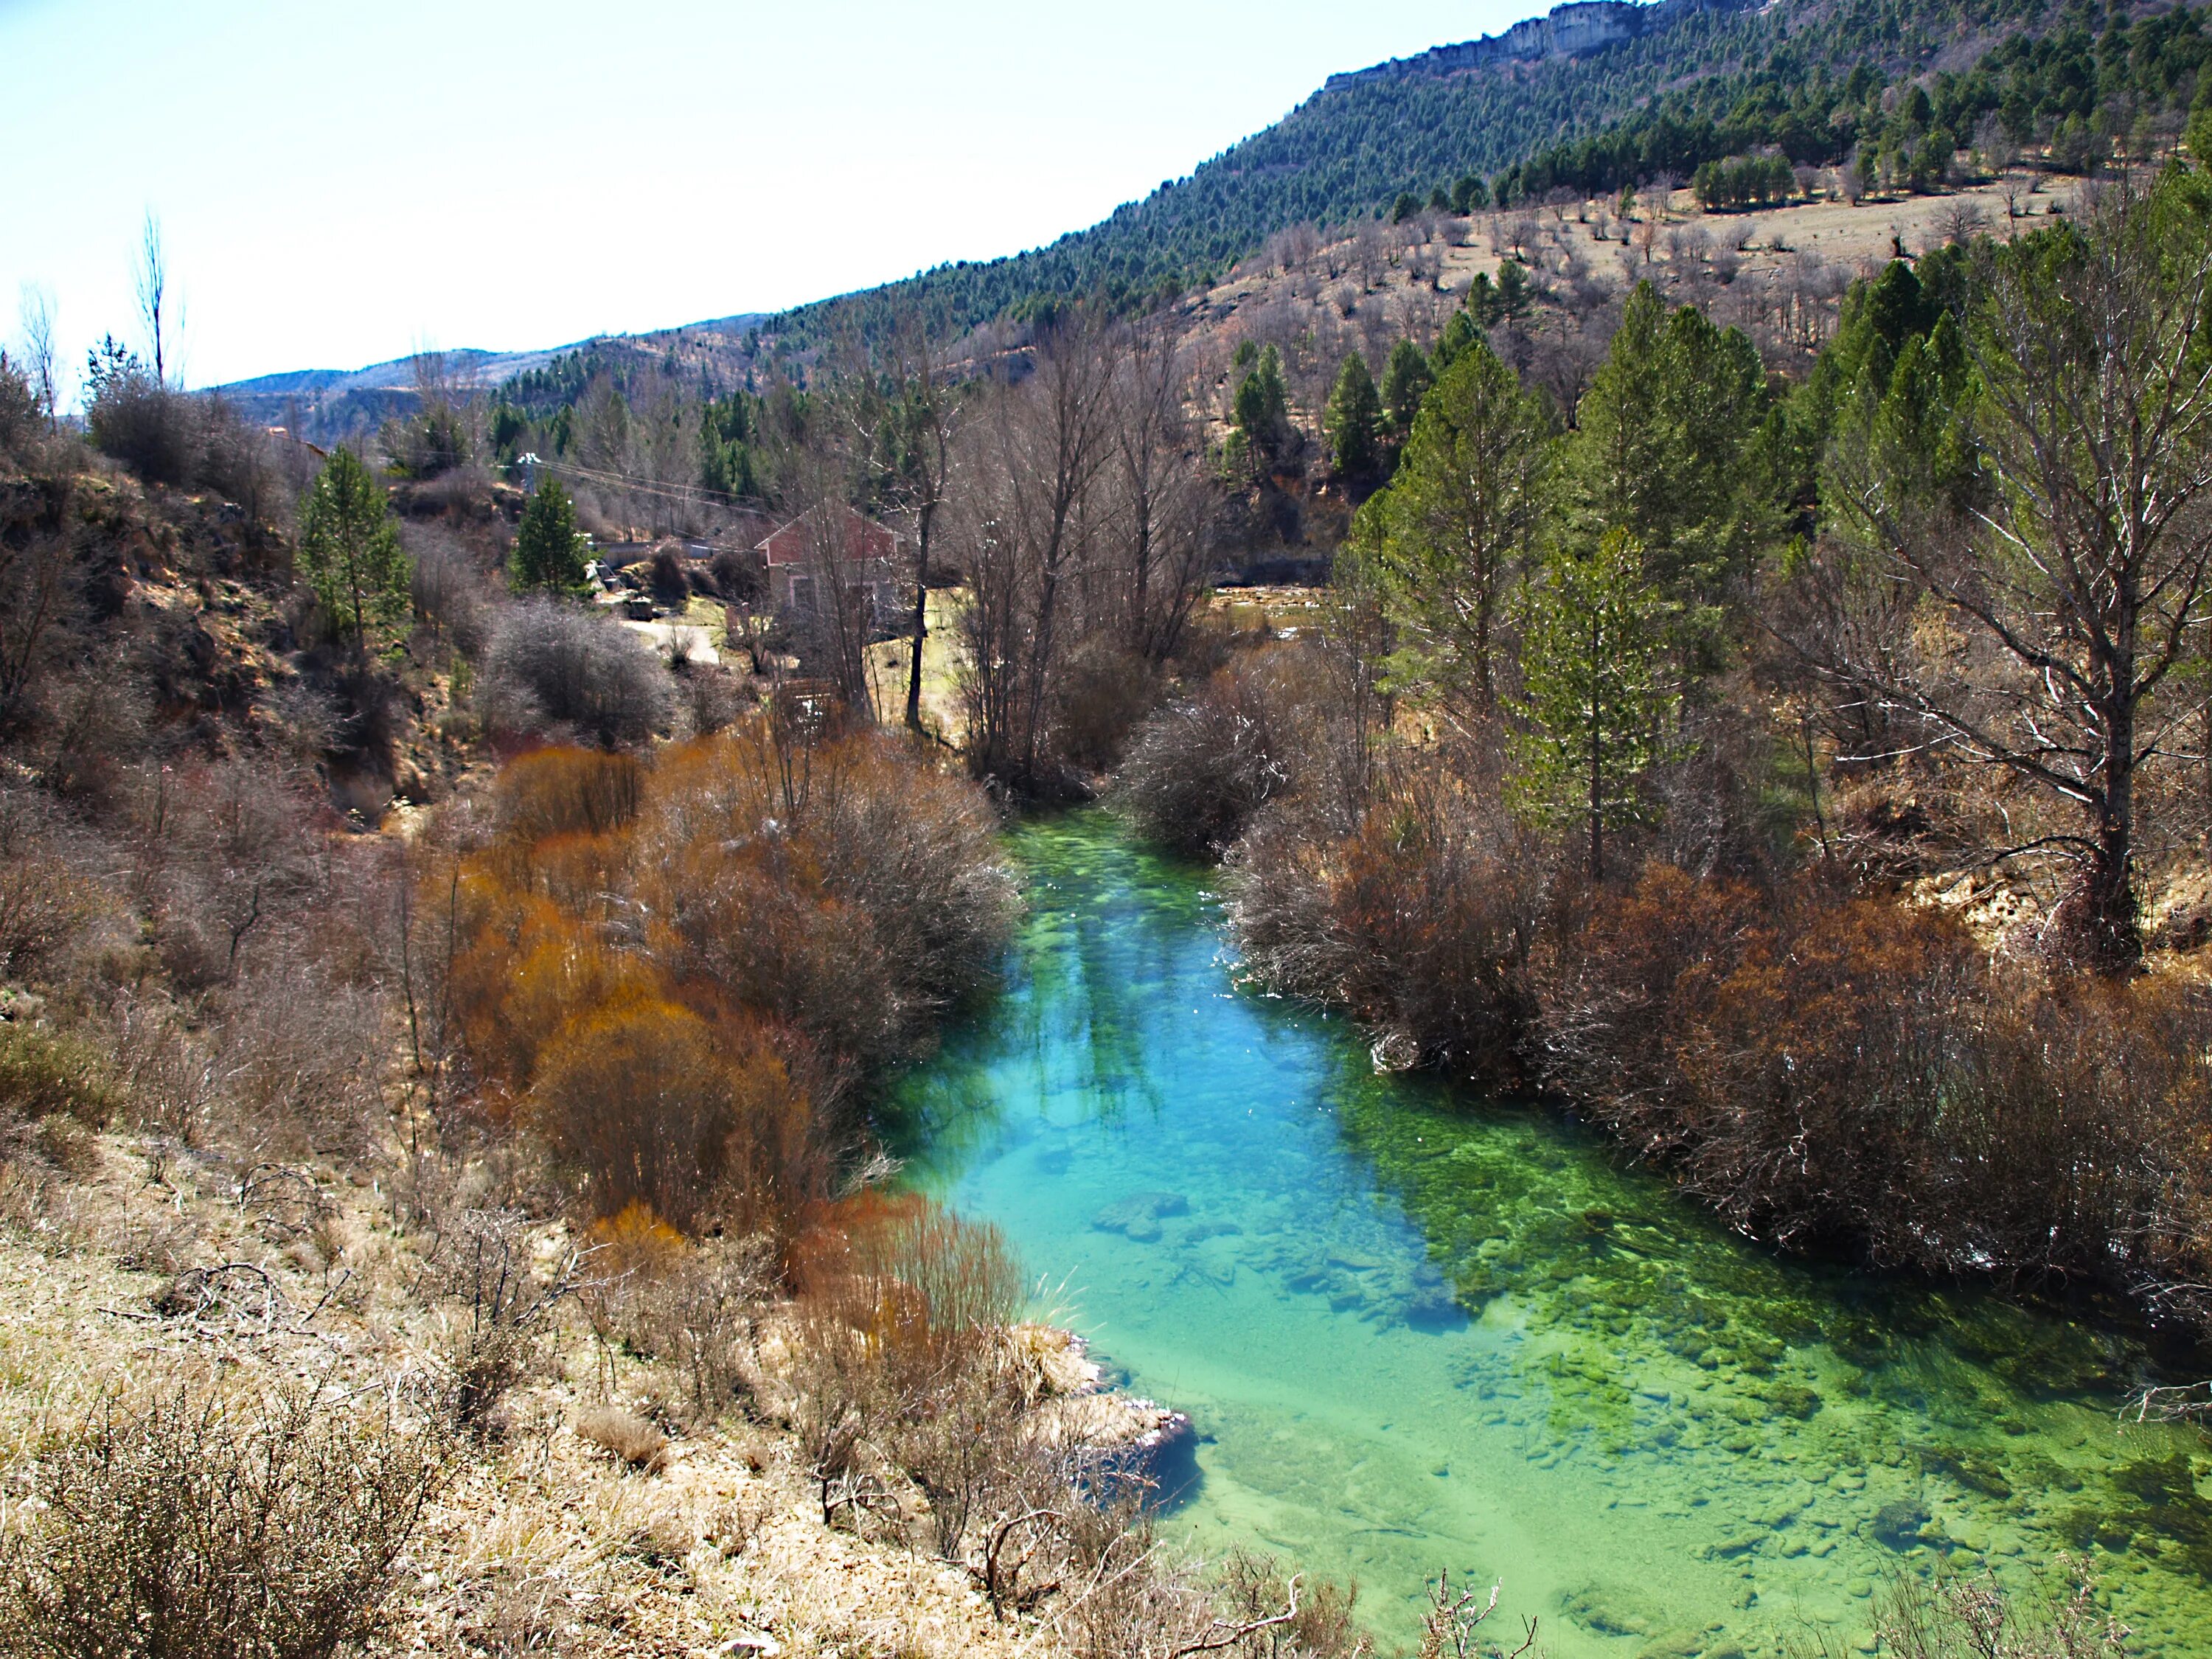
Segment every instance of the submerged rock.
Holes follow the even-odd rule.
[[[1881,1504],[1868,1524],[1868,1532],[1879,1542],[1899,1553],[1908,1551],[1922,1542],[1921,1534],[1931,1518],[1929,1510],[1918,1501],[1899,1499]]]
[[[1140,1192],[1131,1194],[1097,1212],[1091,1224],[1097,1230],[1123,1234],[1137,1243],[1154,1243],[1162,1237],[1161,1218],[1188,1213],[1189,1207],[1188,1200],[1180,1194],[1166,1192]]]

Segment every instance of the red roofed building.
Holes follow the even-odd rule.
[[[837,592],[866,605],[873,617],[887,621],[898,613],[904,538],[842,503],[809,508],[757,544],[763,562],[769,606],[775,614],[795,621],[820,612],[829,594]]]

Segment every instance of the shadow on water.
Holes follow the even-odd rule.
[[[1031,901],[1004,997],[904,1083],[890,1126],[916,1182],[1002,1227],[1050,1291],[1040,1310],[1085,1332],[1136,1389],[1191,1413],[1200,1434],[1170,1529],[1203,1552],[1258,1545],[1365,1587],[1362,1608],[1388,1638],[1408,1638],[1422,1582],[1440,1568],[1504,1577],[1508,1607],[1542,1616],[1554,1656],[1766,1652],[1807,1622],[1851,1644],[1867,1640],[1876,1588],[1893,1574],[1961,1566],[2022,1582],[2068,1552],[2090,1563],[2145,1654],[2212,1653],[2212,1455],[2192,1431],[2121,1423],[2117,1408],[2148,1368],[2142,1351],[2113,1328],[1985,1296],[1777,1259],[1741,1242],[1568,1124],[1423,1079],[1377,1078],[1342,1022],[1237,988],[1200,872],[1133,848],[1100,813],[1025,825],[1012,837]]]

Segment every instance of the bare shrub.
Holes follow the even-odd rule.
[[[1632,892],[1594,897],[1540,970],[1545,1064],[1553,1080],[1641,1154],[1673,1168],[1690,1188],[1744,1230],[1786,1243],[1847,1239],[1882,1263],[2102,1280],[2199,1318],[2206,1310],[2191,1291],[2212,1255],[2212,1214],[2197,1151],[2212,1130],[2212,1073],[2203,1047],[2212,1008],[2197,989],[2169,984],[2087,984],[1989,959],[1954,921],[1882,898],[1808,892],[1779,906],[1755,890],[1653,864]]]
[[[1379,1036],[1377,1055],[1393,1065],[1444,1058],[1465,1073],[1504,1081],[1520,1076],[1533,999],[1528,969],[1544,905],[1544,865],[1536,849],[1488,793],[1474,791],[1445,767],[1431,764],[1387,779],[1351,835],[1340,840],[1315,824],[1309,808],[1267,814],[1240,843],[1231,861],[1231,915],[1249,972],[1288,994],[1344,1005]]]
[[[688,603],[691,589],[685,557],[680,544],[666,541],[655,549],[647,564],[647,586],[655,602],[664,607],[681,611]]]
[[[412,563],[411,595],[415,614],[428,626],[434,640],[469,658],[481,654],[489,639],[496,597],[482,564],[444,525],[410,520],[402,526],[402,539]]]
[[[988,983],[1017,902],[992,836],[995,823],[975,789],[885,737],[862,734],[817,742],[764,716],[739,723],[714,739],[665,754],[656,769],[640,842],[653,850],[638,876],[638,896],[672,929],[671,969],[679,979],[712,981],[733,1000],[770,1012],[806,1033],[825,1055],[867,1068],[908,1054],[938,1015]]]
[[[708,1237],[693,1244],[640,1204],[594,1225],[591,1279],[580,1288],[582,1302],[602,1341],[618,1339],[633,1352],[669,1364],[683,1377],[695,1419],[710,1423],[757,1387],[751,1326],[756,1314],[780,1288],[780,1264],[773,1238],[765,1235]]]
[[[125,464],[148,483],[187,488],[193,480],[198,462],[199,434],[191,400],[161,382],[134,362],[100,379],[87,411],[88,431],[95,448]]]
[[[92,852],[67,828],[46,796],[29,789],[0,789],[0,975],[13,980],[34,980],[73,946],[92,943],[120,907],[91,873]]]
[[[0,1646],[13,1653],[75,1659],[179,1656],[210,1659],[320,1659],[371,1632],[398,1559],[441,1474],[443,1450],[436,1437],[374,1407],[338,1409],[320,1389],[294,1386],[256,1403],[180,1387],[136,1408],[111,1394],[72,1439],[41,1461],[34,1474],[43,1507],[0,1542]]]
[[[988,1443],[958,1443],[962,1429],[972,1437],[983,1427],[975,1414],[1000,1388],[1005,1330],[1019,1310],[1022,1289],[1018,1269],[997,1230],[954,1216],[917,1197],[893,1200],[864,1194],[799,1243],[792,1266],[799,1293],[791,1419],[806,1451],[826,1522],[848,1509],[883,1507],[890,1495],[862,1454],[867,1447],[888,1443],[906,1453],[925,1492],[945,1506],[937,1521],[940,1546],[955,1559],[968,1519],[1006,1453],[1003,1418]]]
[[[225,990],[222,1000],[226,1018],[215,1035],[217,1056],[226,1083],[216,1126],[232,1141],[261,1153],[295,1155],[307,1152],[360,1156],[368,1150],[383,1125],[381,1088],[392,1048],[386,1004],[375,987],[347,981],[326,965],[296,955],[272,953],[271,959]]]
[[[1158,698],[1157,671],[1140,654],[1105,636],[1093,636],[1071,649],[1053,689],[1052,748],[1073,764],[1091,772],[1104,771],[1119,759],[1132,729],[1150,712]]]
[[[555,599],[532,599],[516,604],[501,615],[488,650],[477,694],[493,729],[519,735],[564,728],[605,746],[641,743],[666,726],[671,708],[666,672],[653,650],[631,631]]]
[[[15,725],[47,700],[48,682],[55,677],[72,623],[82,611],[81,572],[73,524],[79,507],[76,487],[67,479],[13,480],[0,488],[0,722]]]
[[[2025,1593],[2006,1589],[1990,1574],[1978,1579],[1959,1573],[1942,1572],[1932,1584],[1913,1575],[1899,1575],[1881,1597],[1875,1618],[1875,1634],[1885,1650],[1914,1659],[2117,1659],[2131,1650],[2127,1629],[2097,1603],[2094,1583],[2071,1561],[2061,1557],[2055,1573]],[[1827,1633],[1815,1632],[1808,1646],[1792,1644],[1791,1655],[1840,1659],[1842,1647]]]
[[[438,1299],[459,1305],[459,1315],[447,1322],[442,1346],[447,1376],[445,1408],[454,1426],[478,1438],[492,1437],[501,1428],[496,1411],[511,1389],[543,1367],[554,1310],[575,1289],[580,1258],[573,1253],[557,1263],[550,1277],[541,1276],[532,1267],[520,1215],[507,1211],[465,1211],[455,1215],[450,1230],[435,1241],[426,1270],[427,1286]]]
[[[1206,682],[1194,696],[1161,710],[1140,730],[1116,779],[1115,800],[1148,838],[1192,854],[1225,848],[1263,805],[1290,789],[1301,729],[1297,690],[1280,658],[1272,655],[1258,663],[1233,668]]]

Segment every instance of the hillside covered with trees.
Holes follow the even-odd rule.
[[[1097,295],[1116,306],[1142,306],[1214,279],[1275,234],[1305,222],[1329,230],[1358,218],[1437,206],[1540,199],[1555,188],[1607,194],[1666,175],[1686,184],[1701,166],[1772,148],[1796,167],[1848,167],[1869,179],[1940,187],[1961,149],[2047,146],[2058,165],[2078,170],[2130,144],[2139,149],[2177,131],[2209,46],[2200,15],[2186,7],[2107,8],[2078,0],[1795,0],[1759,9],[1672,0],[1625,37],[1572,55],[1550,52],[1460,69],[1447,52],[1336,78],[1289,115],[1093,227],[1011,258],[956,263],[884,288],[805,307],[759,325],[764,343],[803,349],[844,327],[879,330],[892,316],[917,313],[939,335],[1059,301]]]

